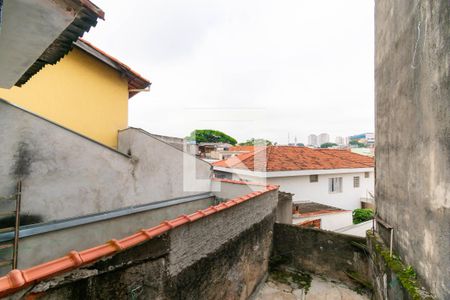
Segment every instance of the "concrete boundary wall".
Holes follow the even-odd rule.
[[[13,194],[18,180],[22,180],[22,206],[21,211],[24,216],[32,216],[35,223],[52,221],[109,211],[129,206],[138,205],[211,191],[210,184],[211,170],[210,165],[191,156],[137,129],[122,131],[119,136],[124,138],[118,143],[127,150],[120,152],[95,142],[83,136],[2,100],[0,100],[0,196],[4,197]],[[200,180],[200,184],[194,186],[186,182],[182,167],[184,163],[191,164],[195,169],[192,173]]]
[[[38,296],[42,299],[66,298],[75,299],[122,299],[126,298],[141,299],[247,299],[257,286],[265,277],[272,245],[273,225],[275,221],[278,193],[276,187],[262,187],[261,191],[249,194],[187,216],[177,218],[130,237],[80,252],[78,257],[83,261],[92,256],[95,251],[102,253],[111,253],[101,260],[97,258],[91,263],[62,274],[55,269],[57,264],[65,264],[62,259],[47,263],[53,266],[51,274],[47,273],[46,278],[59,272],[61,275],[42,281],[12,295],[12,297]],[[0,278],[0,292],[5,293],[9,284],[31,279],[38,272],[36,268],[14,272],[5,277]],[[139,236],[152,235],[154,229],[155,236],[125,250],[126,245]],[[119,247],[112,253],[105,249]],[[42,273],[46,269],[46,265],[42,265]]]
[[[368,254],[366,248],[366,240],[363,238],[323,230],[276,223],[274,230],[274,246],[272,260],[274,266],[292,268],[297,270],[325,276],[344,283],[351,287],[358,288],[369,288],[371,284],[371,280],[369,273]]]

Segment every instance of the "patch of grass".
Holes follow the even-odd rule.
[[[305,294],[308,292],[311,286],[312,278],[313,277],[309,274],[307,273],[297,272],[292,274],[292,278],[294,282],[295,283],[301,288],[305,290]]]
[[[296,272],[284,271],[277,269],[277,270],[270,272],[270,279],[274,281],[288,285],[294,284],[298,286],[299,289],[304,289],[306,294],[308,292],[311,286],[312,278],[310,274],[302,272]]]

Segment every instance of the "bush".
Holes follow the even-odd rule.
[[[372,209],[355,209],[353,212],[353,223],[356,224],[367,221],[373,219],[374,215],[374,213]]]
[[[207,142],[212,143],[228,143],[232,145],[236,145],[237,141],[235,139],[228,135],[220,131],[207,129],[202,129],[200,130],[195,130],[191,132],[190,136],[186,137],[188,141],[194,141],[198,144],[199,143]]]

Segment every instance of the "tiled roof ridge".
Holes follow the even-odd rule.
[[[104,257],[109,256],[135,246],[180,226],[197,220],[239,204],[271,191],[279,189],[277,185],[265,185],[265,189],[261,191],[256,191],[243,196],[232,199],[196,212],[189,215],[182,215],[174,219],[161,222],[159,225],[146,229],[142,229],[136,233],[118,240],[113,239],[106,243],[80,251],[70,251],[66,256],[40,264],[30,268],[22,270],[14,269],[4,276],[0,277],[0,297],[10,294],[31,284],[42,280],[74,269],[94,262]],[[248,184],[245,182],[233,181],[233,183],[240,184]]]
[[[319,215],[326,214],[338,213],[351,212],[351,210],[342,210],[344,209],[337,210],[333,210],[329,209],[331,210],[321,210],[312,212],[304,213],[296,213],[295,215],[302,217],[306,217]]]
[[[317,149],[317,151],[321,151],[320,152],[330,156],[336,157],[340,159],[355,163],[357,163],[365,165],[369,167],[373,167],[373,166],[367,163],[359,161],[352,160],[347,158],[335,155],[327,151],[328,150],[327,149]],[[329,150],[340,151],[345,151],[353,155],[357,155],[366,158],[370,158],[363,155],[351,152],[352,151],[337,149],[328,149]]]

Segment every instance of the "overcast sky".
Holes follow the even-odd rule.
[[[298,142],[306,142],[308,134],[326,132],[333,137],[374,131],[373,60],[373,0],[303,0],[278,1],[190,0],[93,0],[106,14],[106,21],[100,21],[84,38],[127,64],[152,82],[151,92],[138,94],[130,100],[129,125],[142,128],[153,133],[184,137],[194,129],[215,129],[223,131],[241,141],[254,137],[265,138],[286,144],[290,133],[292,143],[296,135]]]

